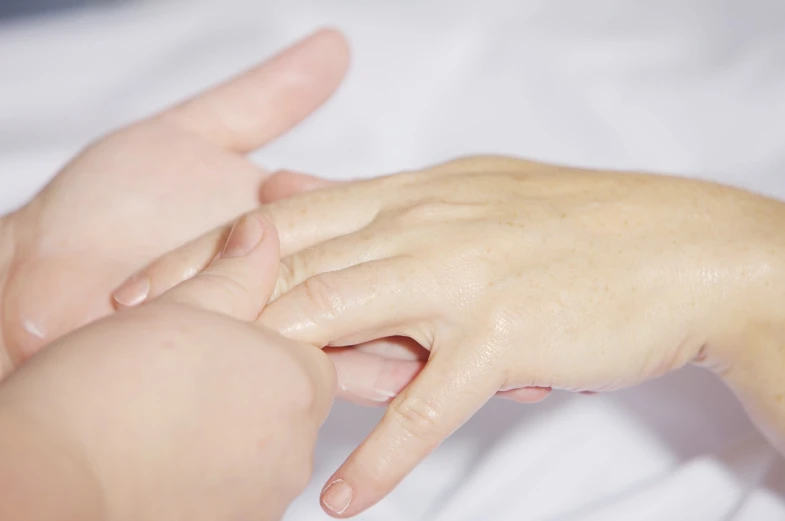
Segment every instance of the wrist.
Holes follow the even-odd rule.
[[[0,519],[48,521],[103,521],[103,501],[101,489],[88,461],[78,446],[37,422],[9,408],[0,407],[0,494],[4,498],[0,503]]]
[[[759,202],[746,227],[746,237],[729,241],[727,247],[734,259],[727,267],[734,285],[723,300],[722,313],[713,318],[706,349],[709,367],[714,370],[739,398],[752,419],[768,439],[781,450],[785,451],[785,356],[785,204],[777,201],[765,200]]]

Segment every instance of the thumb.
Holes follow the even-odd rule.
[[[222,313],[243,320],[255,320],[268,300],[276,281],[279,263],[279,240],[274,226],[264,217],[251,213],[239,219],[234,225],[221,252],[206,269],[194,277],[176,286],[158,298],[155,302],[172,302],[190,305],[211,311]]]
[[[284,51],[266,63],[243,74],[163,113],[159,117],[214,144],[239,153],[247,153],[284,133],[310,114],[330,97],[342,80],[348,67],[349,53],[347,42],[341,34],[332,30],[322,30]]]
[[[265,204],[288,198],[298,194],[333,186],[337,182],[324,179],[311,175],[293,171],[283,170],[273,174],[263,183],[260,193],[260,203]]]

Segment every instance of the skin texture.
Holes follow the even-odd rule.
[[[206,270],[149,304],[104,319],[65,336],[11,375],[0,387],[0,455],[3,461],[0,480],[5,486],[0,511],[4,520],[162,521],[176,519],[230,521],[242,519],[277,520],[310,479],[316,434],[330,407],[335,386],[335,371],[324,353],[307,344],[289,340],[255,323],[274,286],[279,261],[277,236],[271,223],[252,217],[239,221],[222,253]]]
[[[785,311],[769,303],[783,301],[785,248],[785,204],[715,184],[653,175],[579,170],[502,157],[477,157],[363,182],[329,185],[291,173],[273,177],[264,187],[270,204],[255,211],[275,222],[282,239],[283,258],[276,290],[260,321],[287,336],[322,347],[352,346],[395,336],[408,337],[430,352],[426,362],[404,357],[400,344],[382,347],[384,389],[379,378],[359,384],[393,398],[381,423],[329,481],[322,498],[326,511],[341,518],[357,514],[383,497],[422,459],[496,393],[548,388],[576,391],[612,391],[654,378],[695,361],[715,371],[734,389],[759,425],[780,448],[785,437],[782,373]],[[204,260],[222,232],[217,230],[149,266],[141,275],[151,281],[151,297],[172,284],[166,278],[181,262]],[[357,362],[348,359],[338,364],[339,385]]]
[[[281,135],[321,105],[340,83],[348,64],[348,48],[342,36],[332,31],[321,31],[273,58],[267,63],[175,107],[110,135],[91,145],[62,170],[50,184],[27,205],[0,221],[3,241],[0,247],[0,378],[7,375],[31,355],[61,335],[115,311],[109,294],[127,277],[167,251],[257,206],[260,185],[268,173],[244,159],[244,154]],[[176,277],[181,281],[197,271],[187,265]]]

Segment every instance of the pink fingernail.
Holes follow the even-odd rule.
[[[258,219],[252,216],[244,216],[234,224],[220,257],[229,258],[241,257],[247,255],[260,243],[264,236],[264,227]]]
[[[325,507],[332,512],[339,515],[344,513],[350,505],[353,497],[353,490],[345,481],[338,479],[327,486],[322,495],[322,502]]]
[[[145,276],[135,275],[118,288],[113,295],[115,302],[124,307],[134,307],[143,303],[148,297],[151,287],[149,278]]]

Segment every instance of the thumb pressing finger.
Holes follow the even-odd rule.
[[[277,277],[279,262],[279,242],[275,227],[265,218],[259,215],[248,214],[235,223],[220,253],[207,268],[194,277],[176,286],[161,296],[156,302],[178,302],[229,315],[242,320],[252,320],[258,317],[269,298]]]

